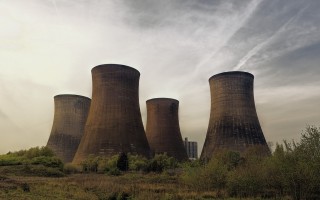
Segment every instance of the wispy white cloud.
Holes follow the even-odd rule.
[[[292,23],[298,18],[302,15],[301,14],[305,11],[308,6],[305,6],[307,7],[301,9],[297,14],[293,16],[283,25],[268,38],[262,42],[258,44],[247,53],[238,63],[233,69],[234,70],[240,70],[247,62],[249,60],[264,48],[269,45],[270,45],[271,42],[282,34],[283,34],[283,32],[287,31],[287,27]]]
[[[239,30],[241,28],[246,24],[248,19],[252,16],[262,1],[263,0],[252,0],[248,5],[243,11],[239,11],[238,15],[235,15],[233,19],[232,20],[231,24],[226,23],[225,25],[226,27],[230,26],[233,27],[229,29],[229,28],[225,31],[220,33],[218,37],[223,38],[219,46],[216,46],[212,53],[207,56],[196,65],[195,69],[195,73],[198,73],[200,68],[205,64],[209,64],[207,63],[212,60],[221,50]],[[222,22],[225,23],[225,21]]]

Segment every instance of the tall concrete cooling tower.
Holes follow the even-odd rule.
[[[254,76],[252,74],[245,72],[234,71],[217,74],[211,77],[209,80],[211,96],[211,108],[210,119],[205,142],[200,159],[209,159],[214,156],[214,152],[220,149],[224,149],[242,152],[246,150],[249,146],[260,145],[265,148],[268,154],[269,150],[259,122],[255,107],[253,87]]]
[[[48,141],[47,146],[52,149],[59,158],[64,162],[70,162],[72,161],[84,132],[85,125],[89,111],[90,105],[91,100],[86,97],[75,95],[58,95],[54,97],[55,108],[53,124],[50,136]]]
[[[98,156],[110,156],[118,154],[121,152],[137,154],[149,157],[150,151],[143,125],[140,111],[139,100],[139,81],[140,73],[135,69],[124,65],[110,64],[96,66],[92,70],[92,78],[93,82],[92,101],[87,122],[85,128],[85,132],[73,161],[74,164],[79,164],[91,154]]]
[[[166,153],[180,161],[189,159],[185,149],[180,131],[179,123],[178,114],[179,101],[174,99],[164,98],[155,98],[147,101],[147,120],[146,133],[147,137],[151,150],[155,153]]]

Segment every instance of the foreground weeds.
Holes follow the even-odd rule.
[[[136,173],[130,173],[120,176],[110,176],[98,174],[83,174],[71,175],[67,177],[57,178],[31,177],[2,177],[0,184],[0,199],[24,199],[28,200],[47,199],[95,199],[99,200],[106,199],[120,199],[135,199],[139,200],[152,199],[158,200],[181,199],[211,199],[216,197],[214,192],[209,192],[199,193],[191,190],[187,187],[178,183],[177,177],[163,174],[150,174],[144,175]]]

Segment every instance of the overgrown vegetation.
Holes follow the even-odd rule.
[[[160,154],[149,160],[138,155],[124,154],[114,156],[110,158],[89,156],[79,167],[71,164],[62,164],[53,154],[50,150],[44,147],[10,153],[0,156],[0,198],[13,199],[13,195],[17,199],[41,199],[45,197],[55,199],[212,199],[216,198],[267,199],[320,199],[320,129],[309,125],[302,134],[300,142],[286,141],[282,144],[277,144],[275,150],[271,156],[265,156],[261,147],[252,147],[241,155],[237,152],[223,151],[218,153],[206,164],[196,161],[180,163],[165,154]],[[46,178],[42,179],[36,177],[28,178],[15,178],[11,175],[27,176],[49,176],[56,176],[71,174],[66,177],[57,179]]]
[[[221,152],[217,155],[206,165],[200,165],[186,167],[181,178],[182,182],[201,191],[207,191],[212,190],[216,191],[218,196],[226,197],[228,196],[246,198],[244,197],[279,198],[289,197],[293,199],[320,199],[320,129],[309,125],[302,134],[301,141],[297,143],[293,141],[284,141],[284,144],[277,144],[276,148],[272,156],[263,156],[259,147],[255,147],[251,148],[241,156],[235,152]]]
[[[85,160],[81,163],[82,171],[88,173],[92,172],[99,173],[106,173],[112,175],[119,175],[123,172],[128,171],[134,171],[146,173],[153,172],[160,173],[166,170],[175,170],[178,166],[178,161],[175,159],[165,154],[156,154],[153,158],[149,160],[142,156],[122,153],[120,155],[116,155],[109,158],[103,157],[96,157],[91,155]]]
[[[0,174],[28,175],[33,176],[48,176],[59,177],[64,176],[63,169],[63,164],[61,160],[55,156],[53,152],[49,148],[45,147],[35,147],[28,150],[22,150],[15,152],[9,152],[4,155],[0,155]]]

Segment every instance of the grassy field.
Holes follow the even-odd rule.
[[[213,192],[202,192],[191,189],[188,187],[180,184],[177,177],[166,174],[151,174],[127,173],[120,176],[109,176],[102,174],[77,174],[59,178],[37,177],[26,177],[18,176],[0,177],[0,199],[15,199],[19,200],[23,199],[27,200],[60,199],[111,199],[144,199],[160,199],[214,199],[217,195]]]

